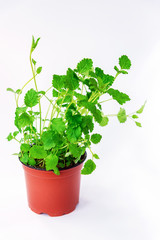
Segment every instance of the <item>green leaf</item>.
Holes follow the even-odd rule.
[[[37,46],[38,43],[40,39],[39,37],[35,42],[34,36],[32,36],[32,46],[31,51],[33,52]]]
[[[91,138],[92,143],[96,144],[100,142],[102,138],[102,135],[98,134],[93,134],[92,133]]]
[[[13,134],[14,138],[15,137],[19,134],[19,131],[14,131]]]
[[[39,74],[40,74],[42,70],[42,67],[38,67],[36,71],[38,75]]]
[[[79,80],[77,76],[73,70],[69,68],[68,68],[66,77],[65,78],[65,87],[71,90],[74,90],[78,88],[79,86]]]
[[[27,153],[25,153],[21,158],[20,156],[20,161],[25,164],[27,164],[29,160],[29,157]]]
[[[35,166],[36,164],[36,162],[34,158],[29,158],[28,160],[28,164],[32,166]]]
[[[93,156],[95,159],[99,159],[99,156],[97,154],[93,154]]]
[[[51,126],[52,130],[53,130],[61,134],[64,132],[65,128],[65,124],[62,119],[63,118],[53,118],[51,122],[52,122]]]
[[[92,59],[85,58],[81,60],[77,65],[77,69],[80,74],[87,74],[87,72],[88,72],[92,69],[93,63]]]
[[[120,57],[119,60],[119,64],[122,70],[123,69],[130,69],[131,66],[131,62],[129,58],[125,55],[124,55]]]
[[[23,145],[22,143],[20,147],[21,151],[22,152],[28,152],[30,150],[31,146],[28,144],[23,143]]]
[[[135,115],[132,115],[133,120],[134,119],[137,119],[138,117],[138,116],[134,114]]]
[[[32,125],[34,120],[34,118],[30,116],[30,115],[26,113],[22,113],[18,118],[17,122],[18,120],[18,126],[21,128],[25,127],[29,125]]]
[[[73,157],[77,158],[81,159],[80,158],[83,153],[84,149],[75,144],[70,144],[69,146],[69,150],[73,156]]]
[[[114,66],[114,68],[118,73],[120,71],[117,66]]]
[[[73,128],[66,129],[68,130],[66,132],[68,140],[72,143],[76,142],[81,136],[82,133],[80,125],[79,127]]]
[[[121,108],[120,109],[120,110],[117,115],[117,117],[120,123],[122,123],[126,122],[127,118],[127,117],[125,109]]]
[[[17,89],[16,91],[17,92],[15,93],[20,95],[22,93],[21,89]]]
[[[5,90],[15,93],[15,92],[12,88],[8,88]]]
[[[24,101],[26,105],[26,106],[31,107],[36,106],[38,104],[39,96],[37,92],[33,89],[30,89],[26,94],[24,100]]]
[[[39,91],[38,94],[46,95],[44,94],[47,92],[43,91]]]
[[[58,168],[56,167],[54,168],[54,172],[56,175],[60,175],[60,172]]]
[[[116,100],[119,104],[123,105],[126,101],[130,101],[130,99],[128,95],[119,91],[120,90],[116,90],[111,88],[106,92],[111,96],[112,96],[114,100]]]
[[[98,89],[98,85],[96,80],[93,78],[87,78],[89,79],[85,79],[83,83],[88,86],[88,88],[92,91],[96,91]]]
[[[94,117],[96,122],[100,123],[102,120],[102,114],[100,110],[96,108],[95,104],[87,101],[78,101],[78,106],[82,107],[82,106],[89,110],[92,114]]]
[[[45,132],[42,135],[42,141],[44,145],[44,149],[47,150],[51,149],[52,148],[61,146],[62,142],[63,144],[62,139],[62,137],[58,134],[50,130]]]
[[[88,115],[89,116],[83,116],[82,118],[81,127],[82,131],[84,134],[88,134],[90,130],[90,132],[92,132],[94,128],[93,119],[93,117]]]
[[[102,121],[100,122],[100,126],[102,126],[102,127],[107,125],[109,121],[109,118],[107,116],[103,116],[105,117],[102,117]]]
[[[53,77],[52,84],[55,89],[60,90],[64,87],[64,78],[66,78],[62,75],[58,75],[54,74]]]
[[[106,92],[107,89],[112,85],[114,81],[114,77],[108,74],[104,74],[103,70],[100,68],[96,67],[95,70],[96,77],[98,81],[100,91],[102,92]]]
[[[36,61],[32,58],[32,62],[34,65],[35,66],[36,65]]]
[[[119,73],[126,74],[128,74],[128,72],[124,70],[120,70],[122,71],[119,71]]]
[[[53,90],[52,94],[53,92],[53,97],[58,97],[58,90],[57,92],[54,88]]]
[[[96,165],[90,158],[87,162],[86,161],[82,170],[81,169],[81,174],[86,175],[90,174],[96,169]]]
[[[135,124],[139,127],[142,127],[141,123],[136,121],[135,120]]]
[[[58,157],[56,156],[57,155],[52,154],[48,155],[45,159],[46,167],[47,172],[49,170],[54,170],[56,167],[58,163]]]
[[[7,140],[10,141],[13,139],[12,133],[9,133],[8,137],[7,135]]]
[[[26,112],[26,111],[28,107],[17,107],[16,110],[15,114],[18,115],[20,115],[22,113]]]
[[[34,145],[30,148],[29,154],[30,152],[30,157],[37,159],[43,159],[47,156],[47,152],[44,150],[44,146],[40,146]]]
[[[146,100],[145,102],[142,106],[137,112],[136,110],[136,113],[141,114],[143,111],[146,104]]]

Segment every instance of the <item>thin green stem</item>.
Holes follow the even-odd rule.
[[[35,76],[36,76],[33,66],[32,61],[32,48],[31,46],[30,55],[30,63],[32,71],[34,82],[37,93],[38,91],[38,89]],[[40,136],[41,134],[41,128],[42,118],[41,107],[40,98],[39,101],[39,105],[40,119]]]
[[[100,104],[104,102],[106,102],[112,100],[113,100],[113,98],[109,98],[111,99],[104,100],[98,103]]]
[[[49,112],[51,105],[51,101],[50,103],[46,113],[43,125],[42,132],[43,134],[43,128],[44,130],[46,120],[49,113]]]
[[[57,119],[58,117],[62,107],[62,105],[66,96],[69,89],[67,89],[65,94],[63,98],[59,109],[57,113]]]

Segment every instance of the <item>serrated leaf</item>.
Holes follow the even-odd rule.
[[[99,156],[97,154],[93,154],[93,156],[95,159],[99,159]]]
[[[26,111],[28,107],[17,107],[16,110],[15,114],[18,115],[20,115],[22,113],[26,112]]]
[[[92,143],[96,144],[100,142],[102,138],[102,135],[98,134],[93,134],[92,133],[91,138]]]
[[[65,77],[65,87],[71,90],[76,90],[79,86],[79,80],[77,76],[73,70],[69,68],[68,67],[67,74]]]
[[[50,130],[45,132],[42,135],[42,141],[44,145],[44,149],[47,150],[48,150],[55,147],[61,146],[62,142],[63,144],[62,140],[62,136],[61,138],[60,135]]]
[[[133,120],[134,119],[137,119],[138,117],[138,116],[134,114],[135,115],[132,115]]]
[[[141,123],[136,121],[135,120],[135,124],[139,127],[142,127]]]
[[[92,114],[93,115],[96,122],[100,123],[102,120],[102,114],[100,110],[96,108],[95,104],[87,101],[79,101],[78,104],[78,106],[82,107],[82,106],[89,110]]]
[[[38,67],[36,71],[38,75],[39,74],[40,74],[42,70],[42,67]]]
[[[52,130],[53,130],[61,134],[64,132],[65,128],[65,124],[62,119],[63,118],[53,118],[51,121],[52,124],[51,125]]]
[[[130,60],[126,55],[122,55],[119,59],[119,64],[122,70],[123,69],[130,69],[131,65],[131,61]]]
[[[7,88],[6,91],[9,91],[15,93],[15,91],[11,88]]]
[[[89,116],[83,116],[82,118],[81,127],[82,131],[84,134],[88,134],[88,133],[93,131],[94,127],[93,121],[93,117],[88,115]]]
[[[51,154],[49,155],[45,158],[46,168],[47,172],[49,170],[54,170],[56,167],[58,163],[58,158],[55,154]]]
[[[31,146],[28,144],[22,143],[24,144],[21,144],[20,148],[21,152],[28,152],[30,150]]]
[[[126,122],[127,118],[127,117],[125,109],[121,108],[120,109],[120,110],[117,115],[117,117],[120,123],[122,123]]]
[[[86,161],[82,170],[81,169],[81,174],[86,175],[91,174],[96,168],[96,164],[92,161],[94,160],[89,159],[87,162]]]
[[[77,69],[80,74],[85,74],[91,70],[93,65],[93,63],[92,59],[85,58],[81,60],[77,65]]]
[[[64,87],[64,84],[65,76],[61,75],[58,75],[54,74],[53,77],[52,84],[55,89],[60,90]]]
[[[75,144],[70,144],[69,146],[69,150],[73,156],[73,157],[77,158],[81,159],[80,158],[84,151],[84,149]]]
[[[23,113],[18,117],[17,122],[18,120],[18,126],[21,128],[23,128],[29,125],[32,125],[34,120],[34,117],[32,117],[28,114],[27,113]]]
[[[12,133],[9,133],[8,137],[7,135],[7,140],[10,141],[13,139]]]
[[[136,110],[136,113],[141,114],[143,111],[146,104],[146,100],[145,102],[142,106],[137,112]]]
[[[96,77],[98,81],[98,86],[101,92],[106,92],[107,89],[112,85],[114,81],[114,77],[108,74],[104,74],[103,70],[100,68],[96,67],[95,70]]]
[[[109,121],[109,118],[107,116],[103,116],[105,117],[102,117],[102,121],[100,122],[100,126],[102,126],[102,127],[107,125]]]
[[[38,104],[39,96],[37,92],[33,89],[30,89],[26,94],[24,100],[24,101],[26,105],[26,106],[31,107],[36,106]]]
[[[53,95],[53,97],[58,97],[58,90],[57,92],[54,88],[52,93]]]
[[[119,103],[119,104],[123,105],[125,102],[130,101],[130,99],[128,95],[119,91],[120,90],[116,90],[111,88],[106,92],[111,96],[113,96],[111,97]]]
[[[27,153],[25,153],[21,158],[20,156],[20,161],[25,164],[27,164],[29,160],[29,157]]]
[[[67,129],[66,134],[67,134],[67,138],[69,141],[69,142],[73,143],[77,141],[81,136],[82,133],[80,125],[79,127],[73,128],[71,128]]]
[[[40,146],[34,145],[30,148],[29,154],[30,152],[30,157],[37,159],[43,159],[47,156],[47,152],[44,150],[44,146]]]

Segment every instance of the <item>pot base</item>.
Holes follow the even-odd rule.
[[[53,212],[55,213],[49,212],[43,212],[42,210],[42,212],[32,208],[29,206],[29,207],[31,210],[33,212],[40,215],[41,214],[46,214],[51,217],[55,217],[62,216],[68,214],[72,212],[76,209],[76,206],[71,209],[66,210],[68,211],[62,212]]]

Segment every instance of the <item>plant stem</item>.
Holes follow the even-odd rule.
[[[100,104],[104,102],[106,102],[112,100],[113,100],[113,98],[109,98],[111,99],[104,100],[98,103]]]
[[[26,85],[34,79],[34,77],[32,77],[32,78],[28,80],[26,84],[22,87],[20,92],[18,94],[16,101],[16,105],[18,108],[18,103],[19,97],[22,92],[22,91],[26,86]],[[34,75],[37,76],[37,75],[38,74]]]
[[[30,63],[32,71],[34,81],[36,90],[38,93],[38,90],[35,76],[36,76],[35,72],[33,68],[32,59],[32,48],[31,46],[30,55]],[[41,122],[42,118],[41,107],[40,98],[39,101],[39,105],[40,119],[40,136],[41,134]]]
[[[51,101],[50,103],[46,113],[43,125],[42,132],[43,134],[43,128],[44,130],[46,120],[51,106]]]

